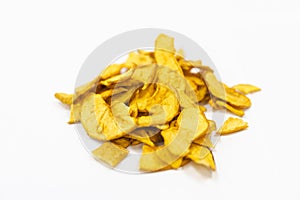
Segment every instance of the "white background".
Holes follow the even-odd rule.
[[[299,95],[300,6],[299,1],[262,0],[248,1],[231,0],[227,1],[155,1],[128,1],[81,1],[0,1],[0,89],[1,93],[0,138],[0,199],[144,199],[231,199],[300,199],[299,182],[300,178],[299,145]],[[188,166],[181,170],[141,175],[133,175],[121,173],[108,169],[97,162],[85,151],[73,127],[66,124],[69,111],[55,100],[53,94],[58,91],[72,92],[77,74],[86,57],[99,45],[112,36],[128,30],[148,27],[164,28],[179,32],[191,38],[205,49],[217,67],[223,81],[229,85],[237,83],[251,83],[262,88],[262,92],[251,95],[253,106],[246,112],[245,119],[250,125],[249,129],[240,133],[222,138],[214,152],[218,172],[210,174],[202,168],[198,170],[192,166]]]

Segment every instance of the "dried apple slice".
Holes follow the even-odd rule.
[[[234,91],[233,89],[225,87],[222,83],[217,80],[214,74],[210,71],[206,71],[202,73],[202,76],[205,81],[209,91],[213,96],[217,97],[217,98],[227,102],[236,107],[243,108],[247,108],[251,106],[251,102],[249,98],[242,94]]]
[[[160,34],[157,38],[155,42],[155,59],[157,64],[162,66],[167,67],[178,72],[178,73],[183,74],[182,70],[175,57],[175,53],[176,51],[174,47],[174,38],[168,36],[164,34]]]
[[[240,131],[246,129],[248,127],[248,123],[243,121],[242,119],[237,118],[229,117],[224,123],[220,129],[218,131],[219,134],[222,135],[226,135]]]
[[[124,136],[126,133],[118,127],[118,125],[114,117],[109,105],[104,101],[101,95],[92,93],[84,99],[82,106],[81,117],[81,122],[83,126],[87,132],[89,136],[95,139],[102,140],[110,140],[118,138]]]
[[[194,144],[192,144],[189,151],[188,155],[185,157],[191,159],[194,163],[205,166],[206,167],[215,171],[216,168],[214,158],[212,153],[211,150],[206,147],[200,145]]]
[[[227,109],[228,110],[234,114],[237,115],[241,117],[244,115],[244,111],[240,109],[237,109],[223,101],[218,100],[217,99],[215,103],[217,104],[217,105]]]
[[[113,167],[117,166],[128,154],[130,152],[125,148],[121,146],[115,144],[111,142],[106,142],[96,149],[92,151],[92,153],[95,157],[96,158],[108,164]]]
[[[244,93],[242,94],[247,94],[255,92],[262,90],[261,89],[253,85],[249,84],[238,84],[232,87],[232,88],[239,92]]]
[[[67,105],[71,105],[73,100],[73,94],[59,93],[55,93],[55,97],[62,103]]]

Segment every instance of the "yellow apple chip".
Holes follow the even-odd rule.
[[[157,38],[155,42],[155,59],[157,64],[165,67],[169,67],[169,68],[178,72],[181,74],[183,74],[182,70],[175,57],[175,53],[176,51],[174,47],[174,38],[168,36],[164,34],[160,34]]]
[[[114,144],[111,142],[106,142],[96,149],[92,151],[92,153],[95,157],[96,158],[108,164],[113,167],[117,166],[128,154],[130,152],[125,148],[121,146]]]
[[[69,105],[71,105],[73,100],[73,94],[59,93],[55,93],[55,97],[59,100],[64,104]]]
[[[243,121],[242,119],[237,118],[229,117],[224,123],[220,129],[219,128],[218,133],[222,135],[226,135],[240,131],[246,129],[248,127],[248,123]]]
[[[219,106],[225,108],[234,114],[241,117],[244,115],[244,111],[241,109],[234,108],[234,107],[229,104],[226,103],[226,102],[219,100],[218,99],[215,103]]]
[[[199,145],[195,144],[192,144],[190,148],[189,153],[186,157],[192,160],[194,163],[205,166],[206,167],[215,171],[216,168],[214,158],[212,153],[210,149],[204,146]]]
[[[225,87],[224,86],[221,82],[218,81],[214,74],[210,71],[205,71],[202,75],[204,79],[211,94],[217,98],[227,102],[234,106],[241,108],[248,108],[251,106],[251,102],[249,98],[248,98],[244,95],[240,93],[236,92],[233,89]]]
[[[81,115],[81,122],[88,135],[93,138],[99,140],[110,140],[118,138],[124,136],[126,133],[119,128],[117,123],[114,119],[110,106],[104,101],[101,95],[92,93],[83,101]]]
[[[238,84],[232,87],[232,88],[239,92],[244,93],[242,94],[247,94],[259,91],[261,90],[260,88],[250,84]]]

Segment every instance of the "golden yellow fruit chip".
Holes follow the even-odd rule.
[[[235,108],[232,106],[228,104],[223,101],[218,100],[214,103],[219,106],[225,108],[234,114],[235,114],[241,117],[244,115],[244,111],[240,109]]]
[[[214,158],[212,152],[206,147],[200,145],[192,144],[190,148],[189,154],[186,157],[190,159],[195,163],[201,165],[202,165],[210,169],[215,170],[216,168]]]
[[[233,118],[231,117],[227,119],[222,126],[218,131],[218,133],[222,135],[226,135],[232,133],[246,129],[248,127],[248,123],[243,121],[244,120],[237,118]]]
[[[234,91],[234,90],[230,88],[224,87],[224,85],[216,79],[215,75],[210,71],[205,71],[202,75],[211,94],[217,98],[218,98],[229,103],[234,106],[241,108],[247,108],[251,106],[251,102],[250,99],[245,96],[244,95]]]
[[[169,138],[169,143],[166,147],[166,148],[172,155],[179,156],[184,156],[188,151],[188,149],[191,144],[193,140],[199,137],[203,134],[204,134],[208,127],[208,123],[204,115],[203,115],[198,107],[194,107],[196,108],[187,108],[182,110],[177,120],[178,125],[178,129],[172,127],[173,130],[168,133],[166,130],[164,134],[163,131],[161,133],[165,140],[167,137],[163,135],[167,133],[171,135]],[[168,164],[173,163],[171,162],[176,161],[171,159],[167,161]]]
[[[162,51],[170,53],[173,55],[175,54],[176,50],[174,47],[174,38],[164,34],[160,34],[156,39],[155,44],[155,54],[157,53],[156,51]]]
[[[73,100],[73,94],[59,93],[55,93],[55,97],[59,100],[64,104],[69,105],[71,105]]]
[[[225,86],[226,96],[227,102],[233,106],[242,109],[246,109],[250,107],[251,105],[251,100],[246,96],[245,95],[235,91],[234,89],[230,88]]]
[[[164,124],[170,121],[178,114],[179,110],[179,103],[175,95],[167,88],[160,85],[156,85],[155,91],[148,93],[151,94],[150,98],[146,95],[140,94],[142,95],[137,95],[135,99],[130,103],[130,108],[136,112],[146,112],[150,114],[147,116],[142,116],[137,118],[138,125],[143,126],[148,126],[159,125]],[[150,88],[152,87],[147,87]]]
[[[137,128],[134,118],[132,118],[129,114],[129,108],[125,103],[121,102],[113,102],[110,107],[112,115],[112,118],[110,119],[114,120],[120,130],[126,133],[128,133],[132,131]]]
[[[181,74],[183,74],[182,70],[177,61],[175,57],[175,51],[176,53],[174,46],[174,38],[168,36],[163,34],[160,34],[157,38],[155,42],[155,59],[157,64],[165,67],[169,67],[171,69],[176,71]]]
[[[129,151],[125,148],[118,145],[114,144],[110,142],[106,142],[96,149],[92,151],[92,153],[95,157],[96,158],[108,164],[113,167],[114,167],[117,165],[128,155]]]
[[[203,117],[199,108],[195,107],[196,108],[189,108],[183,109],[179,116],[177,120],[178,122],[178,127],[171,127],[168,129],[161,131],[161,135],[163,136],[164,140],[164,146],[158,149],[155,153],[163,162],[172,167],[172,165],[178,166],[177,160],[181,157],[181,158],[185,156],[188,152],[189,147],[194,139],[200,136],[207,130],[208,124],[207,120]],[[193,120],[190,119],[193,118]]]
[[[110,106],[102,99],[101,95],[92,93],[84,99],[82,106],[81,117],[81,122],[88,135],[93,138],[99,140],[110,140],[118,138],[124,136],[126,133],[118,127],[118,125],[114,118]]]
[[[261,89],[253,85],[249,84],[238,84],[232,87],[232,88],[239,92],[244,93],[242,94],[246,94],[256,92],[261,90]]]

